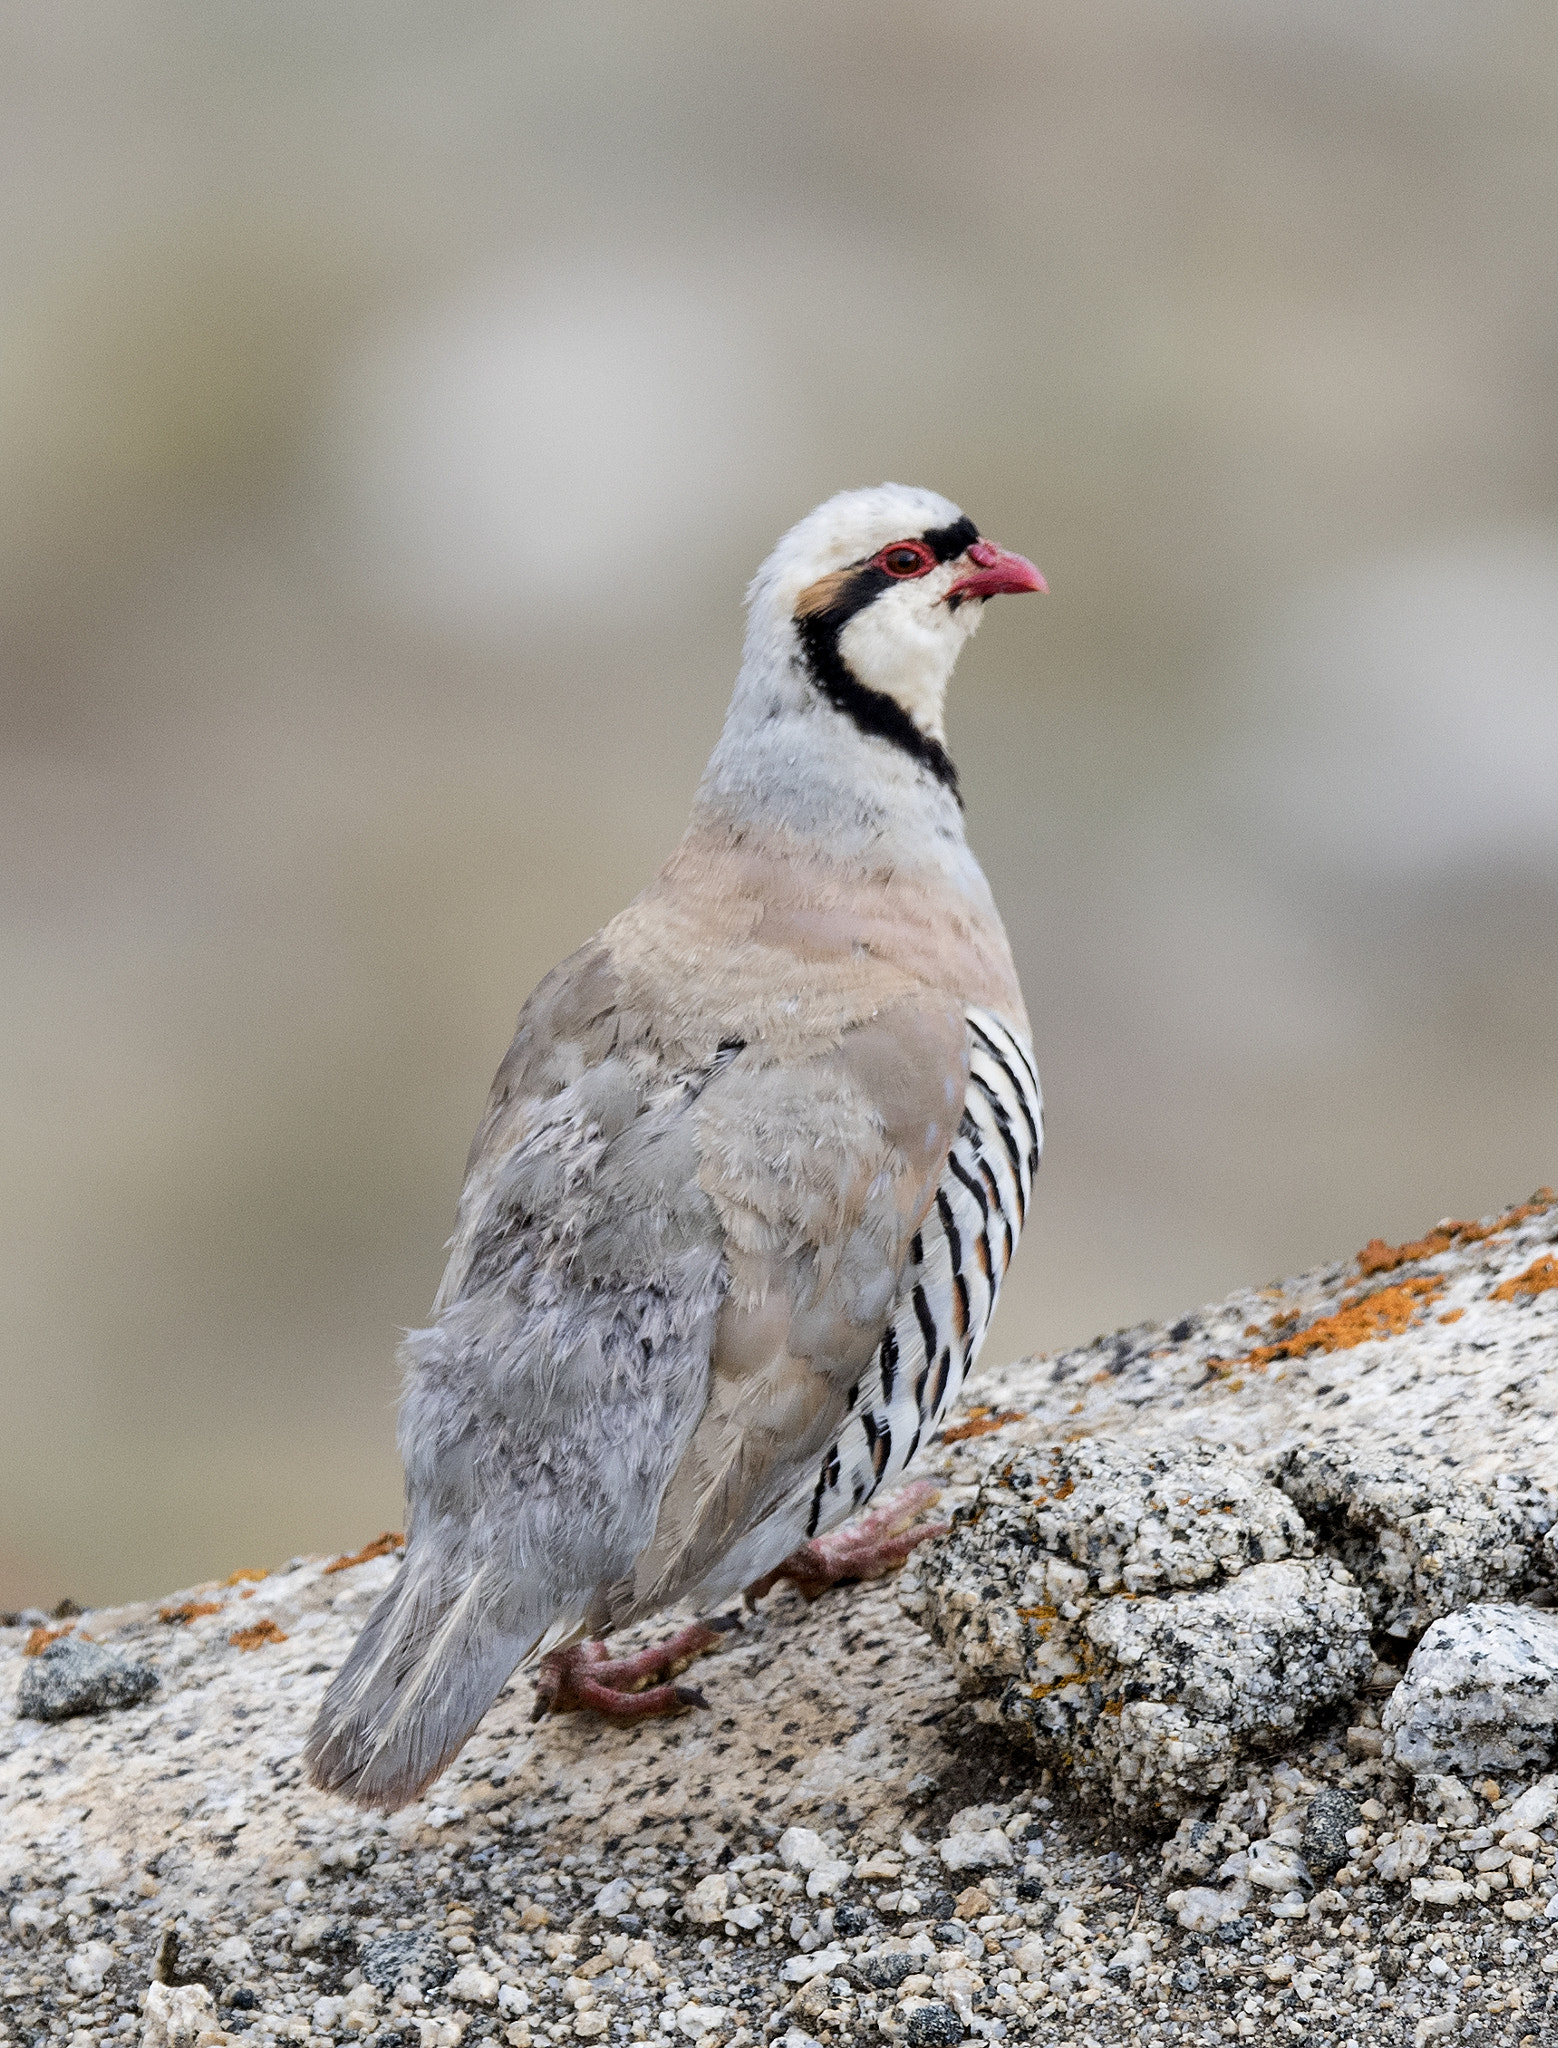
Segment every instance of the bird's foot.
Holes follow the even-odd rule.
[[[879,1577],[900,1566],[917,1545],[951,1527],[945,1522],[916,1522],[916,1517],[938,1499],[940,1490],[932,1481],[918,1481],[903,1489],[891,1503],[836,1533],[803,1543],[777,1566],[746,1589],[746,1604],[753,1606],[781,1580],[789,1580],[809,1602],[839,1583]]]
[[[532,1722],[551,1714],[588,1710],[618,1722],[631,1722],[708,1705],[698,1688],[669,1683],[741,1621],[733,1614],[711,1623],[692,1623],[665,1640],[633,1655],[612,1658],[601,1640],[587,1640],[544,1656],[538,1663]]]

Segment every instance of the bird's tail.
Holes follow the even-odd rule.
[[[392,1811],[414,1799],[447,1766],[521,1661],[575,1631],[530,1617],[500,1590],[494,1568],[461,1571],[437,1542],[413,1548],[395,1582],[379,1602],[325,1695],[304,1752],[310,1780],[321,1789],[339,1794],[362,1806]]]

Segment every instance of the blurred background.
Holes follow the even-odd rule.
[[[1001,1355],[1057,1346],[1525,1195],[1558,1167],[1558,16],[1539,0],[902,0],[890,10],[815,0],[28,2],[0,21],[0,1604],[107,1601],[367,1537],[399,1520],[393,1345],[428,1310],[471,1131],[520,1003],[539,976],[642,886],[677,837],[736,670],[744,583],[781,529],[837,487],[891,478],[938,487],[1048,573],[1051,598],[995,608],[954,684],[951,743],[1027,989],[1051,1119],[1041,1198],[991,1345]]]

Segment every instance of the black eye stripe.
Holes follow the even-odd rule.
[[[961,554],[980,537],[977,525],[965,515],[949,526],[927,530],[920,537],[934,552],[938,561],[943,563]]]

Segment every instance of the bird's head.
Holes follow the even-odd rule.
[[[975,523],[950,501],[928,490],[885,484],[839,494],[814,510],[786,534],[759,571],[750,590],[749,655],[786,643],[807,687],[862,729],[908,750],[954,790],[957,779],[945,751],[944,697],[958,653],[979,624],[986,598],[1047,589],[1034,564],[981,538]]]

